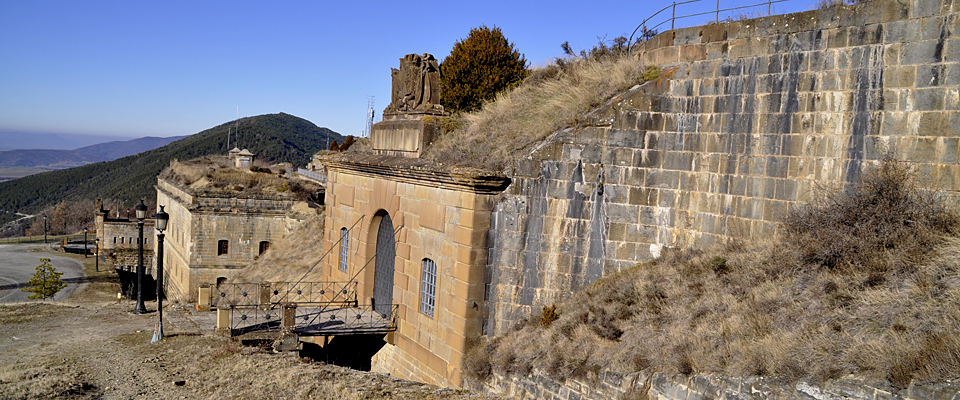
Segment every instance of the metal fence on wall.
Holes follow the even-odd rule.
[[[785,2],[788,0],[770,0],[750,5],[722,8],[720,0],[687,0],[679,2],[675,1],[664,7],[641,22],[632,33],[627,43],[634,43],[637,32],[641,32],[641,36],[637,37],[638,42],[648,39],[657,33],[660,28],[665,29],[668,22],[671,30],[678,28],[677,21],[686,20],[700,16],[713,16],[713,23],[721,23],[721,15],[724,15],[723,21],[763,16],[763,10],[767,16],[773,13],[773,4]],[[736,12],[747,9],[760,10],[758,15],[745,14]],[[699,23],[708,23],[712,21],[701,20]],[[679,5],[680,12],[685,14],[677,15]],[[690,24],[698,24],[694,19]],[[705,6],[712,9],[704,9]],[[669,11],[669,16],[665,15]]]

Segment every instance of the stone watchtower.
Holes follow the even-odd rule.
[[[426,145],[433,141],[438,133],[436,119],[444,114],[443,108],[440,104],[440,75],[438,61],[430,54],[409,54],[400,59],[400,70],[391,68],[392,82],[392,99],[390,105],[383,111],[383,121],[373,125],[371,133],[371,145],[379,154],[416,158],[421,155]]]

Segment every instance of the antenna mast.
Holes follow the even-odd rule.
[[[374,108],[374,96],[367,96],[368,101],[366,117],[366,125],[364,133],[364,137],[369,138],[371,134],[374,117],[375,113]]]

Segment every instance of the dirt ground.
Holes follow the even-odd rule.
[[[93,260],[88,258],[87,279],[66,301],[21,303],[0,306],[0,398],[37,399],[79,399],[92,398],[115,399],[225,399],[236,398],[307,399],[311,398],[362,399],[477,399],[481,396],[393,378],[384,374],[362,372],[301,358],[295,353],[275,353],[270,348],[246,347],[232,339],[218,336],[185,316],[190,310],[177,305],[164,305],[164,340],[150,344],[157,320],[156,312],[140,315],[131,314],[135,304],[132,300],[115,301],[119,284],[112,272],[93,272]],[[156,310],[156,302],[147,302],[147,310]]]

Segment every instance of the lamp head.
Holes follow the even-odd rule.
[[[139,220],[143,220],[146,216],[146,210],[147,208],[143,201],[143,199],[141,199],[139,204],[135,206],[136,218]]]
[[[155,226],[158,231],[163,232],[166,228],[167,223],[169,219],[169,214],[164,211],[164,207],[162,204],[160,207],[160,211],[156,213],[155,218],[156,218],[156,222]]]

